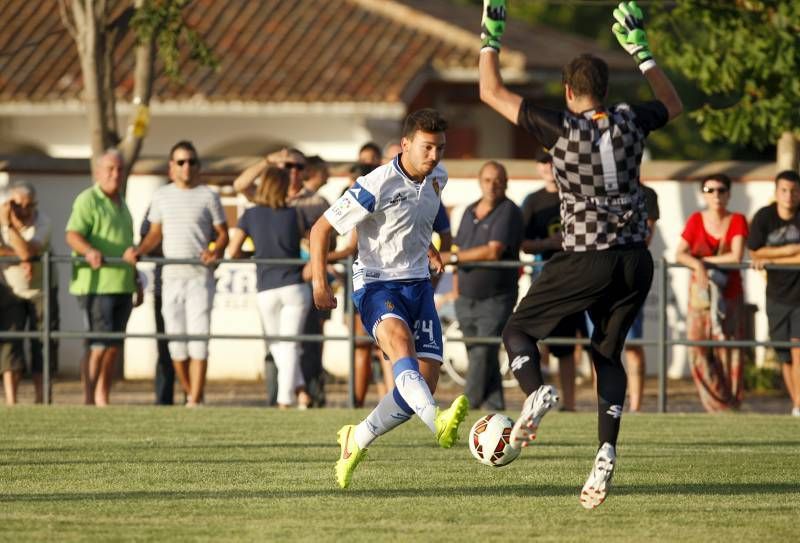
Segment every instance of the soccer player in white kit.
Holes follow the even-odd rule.
[[[464,395],[457,397],[449,409],[442,411],[437,407],[432,395],[436,388],[442,361],[442,331],[434,303],[429,268],[439,273],[444,267],[438,252],[431,242],[433,226],[441,201],[441,193],[447,182],[447,172],[439,164],[444,152],[447,121],[434,109],[422,109],[410,114],[404,123],[401,153],[393,160],[362,177],[330,207],[311,229],[310,244],[314,302],[320,310],[333,309],[337,303],[326,277],[328,241],[333,229],[342,236],[356,227],[358,242],[358,256],[353,273],[353,298],[365,327],[392,363],[396,386],[360,424],[343,426],[338,433],[341,454],[335,468],[337,482],[343,489],[349,485],[355,468],[364,457],[368,446],[377,438],[417,415],[434,434],[441,448],[449,448],[455,443],[459,426],[467,416],[468,402]]]

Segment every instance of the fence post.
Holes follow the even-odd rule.
[[[50,339],[51,331],[50,327],[51,319],[51,291],[50,287],[51,263],[51,253],[47,250],[41,255],[42,271],[42,302],[43,306],[42,311],[42,335],[41,339],[42,343],[43,375],[43,404],[48,406],[51,402],[50,393],[51,378],[50,371],[50,363],[51,355],[50,348],[51,344]]]
[[[666,391],[667,363],[668,355],[667,351],[668,347],[666,342],[668,333],[667,312],[667,285],[668,265],[666,259],[662,257],[659,262],[658,273],[658,298],[659,318],[657,355],[658,369],[658,405],[657,409],[659,413],[665,413],[667,405]]]
[[[344,292],[346,297],[344,301],[349,328],[348,349],[349,366],[348,379],[348,407],[355,408],[355,365],[356,343],[355,309],[352,300],[352,296],[349,296],[350,289],[345,287]],[[352,284],[352,276],[354,260],[352,255],[347,258],[345,274],[345,280]]]

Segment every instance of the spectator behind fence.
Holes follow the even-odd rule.
[[[367,142],[360,147],[358,157],[358,163],[375,167],[379,166],[384,163],[381,149],[375,142]]]
[[[158,355],[156,364],[154,385],[155,391],[155,405],[174,405],[174,392],[175,370],[169,351],[168,340],[158,339],[157,344],[157,351]],[[162,312],[163,307],[162,286],[162,264],[155,264],[153,271],[153,293],[154,303],[153,307],[156,332],[160,334],[165,333],[164,318]],[[151,224],[147,217],[151,208],[148,207],[140,229],[140,239],[144,239],[150,230]],[[160,242],[154,249],[149,252],[149,256],[158,257],[164,257]]]
[[[676,251],[676,261],[692,269],[687,316],[687,339],[692,340],[723,340],[743,338],[743,292],[741,275],[738,270],[721,270],[714,265],[741,262],[748,233],[747,220],[742,214],[730,212],[727,207],[730,197],[731,179],[723,173],[707,176],[700,185],[707,208],[691,215],[687,221]],[[743,362],[740,348],[689,347],[691,370],[703,406],[709,413],[739,407],[743,396]]]
[[[287,196],[287,206],[295,208],[297,212],[298,226],[302,231],[300,242],[300,256],[307,259],[308,251],[308,224],[313,224],[327,208],[328,201],[308,187],[304,186],[304,173],[307,163],[305,155],[297,149],[288,149],[284,148],[268,155],[249,167],[237,177],[233,184],[235,190],[251,201],[255,200],[259,180],[271,165],[286,170],[289,177]],[[324,373],[322,367],[322,342],[303,342],[301,346],[301,369],[305,383],[305,390],[297,397],[300,405],[313,406],[321,406],[325,405],[324,382]],[[265,361],[267,384],[268,405],[277,402],[277,370],[272,354],[268,351]],[[307,334],[322,334],[324,320],[328,318],[329,313],[316,311],[313,307],[308,311],[302,333]],[[311,276],[304,272],[304,278],[307,282]]]
[[[517,268],[462,268],[461,263],[509,260],[518,260],[522,237],[523,223],[521,210],[506,195],[508,179],[505,167],[496,161],[488,161],[479,170],[480,199],[466,207],[455,240],[457,252],[442,252],[442,261],[459,266],[457,274],[458,296],[455,302],[456,314],[464,336],[498,337],[517,302],[519,273]],[[502,381],[498,359],[499,345],[489,344],[467,344],[469,366],[466,379],[465,392],[471,408],[478,408],[485,403],[489,410],[505,410]]]
[[[775,202],[757,211],[752,220],[748,244],[754,268],[762,269],[769,264],[800,264],[800,215],[798,211],[800,204],[800,176],[794,171],[787,170],[779,173],[775,181]],[[782,270],[767,268],[766,307],[771,341],[800,342],[800,272],[793,270]],[[792,415],[800,417],[800,345],[791,349],[777,348],[776,353],[782,364],[783,379],[792,401]]]
[[[303,182],[303,186],[308,192],[313,194],[317,193],[322,186],[326,185],[330,175],[328,164],[323,158],[318,155],[314,155],[307,158],[305,178]]]
[[[147,218],[151,224],[149,231],[136,250],[134,258],[151,253],[161,242],[164,257],[178,259],[200,259],[203,264],[166,264],[162,271],[162,289],[164,326],[167,334],[209,335],[211,313],[215,288],[213,267],[223,255],[228,242],[227,226],[219,195],[201,182],[199,158],[193,144],[188,141],[180,141],[171,148],[169,156],[169,177],[173,182],[159,188],[154,195]],[[208,357],[208,339],[188,340],[171,340],[168,345],[177,377],[186,396],[186,407],[193,407],[203,403]],[[214,248],[209,247],[216,232]]]
[[[12,332],[24,332],[26,321],[26,301],[13,292],[12,286],[7,283],[6,272],[11,266],[23,267],[26,277],[30,277],[30,253],[27,244],[14,219],[14,213],[10,199],[0,205],[0,226],[4,235],[0,238],[0,257],[16,257],[23,262],[16,264],[0,263],[0,309],[0,330]],[[20,338],[0,339],[0,369],[3,375],[3,382],[6,405],[15,405],[18,384],[24,369],[24,341]]]
[[[36,192],[33,185],[25,181],[18,181],[11,184],[9,191],[9,225],[3,225],[0,229],[2,240],[6,245],[10,245],[12,235],[9,229],[13,227],[21,236],[30,257],[37,257],[49,249],[52,230],[51,222],[48,216],[38,210]],[[39,331],[43,330],[44,304],[42,265],[40,259],[29,263],[22,263],[6,267],[3,273],[7,284],[13,289],[15,294],[25,301],[26,317],[26,328],[31,331]],[[42,403],[44,398],[43,383],[43,353],[42,342],[38,339],[30,339],[30,360],[31,374],[34,385],[36,403]],[[50,302],[50,329],[59,329],[58,294],[55,269],[50,276],[49,298]],[[55,374],[57,367],[57,342],[51,339],[49,364],[51,376]]]
[[[402,152],[402,147],[399,141],[395,140],[391,140],[385,144],[383,149],[382,164],[385,164],[392,161],[396,156]]]
[[[560,251],[562,243],[560,205],[558,190],[552,167],[552,157],[541,150],[536,157],[538,174],[545,182],[545,186],[525,198],[522,205],[522,212],[524,224],[524,239],[521,246],[523,252],[535,255],[535,260],[540,262],[547,261],[556,253]],[[541,359],[548,362],[550,352],[558,359],[561,390],[561,410],[573,412],[576,408],[576,364],[581,360],[583,350],[581,345],[556,345],[550,346],[542,344],[539,346]],[[569,316],[561,320],[552,334],[555,337],[588,337],[586,317],[584,311]],[[535,281],[542,269],[534,267],[533,280]]]
[[[256,206],[245,210],[232,234],[230,248],[231,257],[238,258],[242,256],[241,247],[247,236],[251,238],[255,247],[254,257],[258,258],[275,259],[299,258],[301,234],[311,226],[299,223],[297,209],[286,206],[289,183],[289,175],[286,170],[271,166],[265,172],[253,199]],[[302,265],[283,265],[257,264],[257,303],[264,332],[267,336],[293,336],[301,333],[311,302],[311,292],[302,277]],[[296,341],[284,341],[267,340],[267,349],[271,354],[277,366],[277,403],[280,408],[286,409],[295,404],[295,396],[304,400],[299,403],[300,408],[307,407],[309,400],[300,366],[301,345]]]
[[[83,191],[76,197],[66,228],[66,242],[73,250],[73,256],[83,256],[84,262],[73,262],[70,292],[78,297],[88,332],[124,332],[133,306],[133,294],[137,289],[136,269],[128,263],[108,264],[103,261],[107,257],[122,257],[129,261],[134,258],[132,217],[120,191],[123,162],[120,154],[112,149],[105,152],[96,163],[94,171],[96,181],[94,186]],[[103,406],[108,405],[115,363],[123,343],[123,339],[103,339],[89,336],[88,341],[88,352],[82,363],[85,404]]]

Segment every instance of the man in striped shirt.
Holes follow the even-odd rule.
[[[208,334],[210,329],[210,316],[215,288],[213,266],[223,255],[228,242],[228,229],[219,195],[199,180],[200,165],[196,150],[190,141],[180,141],[170,150],[169,175],[173,182],[158,189],[154,195],[148,216],[151,228],[135,252],[136,256],[146,254],[162,243],[163,253],[166,258],[185,259],[200,259],[203,264],[169,264],[164,266],[162,273],[162,310],[166,333],[171,334]],[[177,377],[187,397],[186,406],[192,407],[202,403],[207,368],[208,340],[169,341],[168,346]],[[208,248],[214,239],[214,249]]]

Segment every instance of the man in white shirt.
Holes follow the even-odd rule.
[[[349,486],[352,474],[372,441],[408,420],[415,413],[434,434],[440,446],[449,449],[456,441],[458,427],[467,415],[468,403],[465,396],[459,395],[448,410],[440,411],[432,397],[437,385],[442,357],[442,331],[434,303],[429,266],[439,273],[444,269],[441,257],[431,242],[434,221],[441,203],[441,192],[447,182],[447,173],[439,164],[444,151],[446,122],[436,110],[424,109],[410,114],[404,123],[401,154],[392,161],[362,177],[335,202],[315,224],[311,233],[311,259],[314,302],[319,309],[333,309],[337,303],[326,277],[328,242],[333,229],[343,236],[356,227],[358,240],[358,259],[354,265],[353,297],[365,327],[392,363],[396,386],[392,394],[386,394],[369,416],[358,425],[346,425],[337,432],[342,454],[336,465],[336,480],[342,489]]]
[[[136,258],[153,250],[163,239],[162,248],[165,258],[200,259],[203,264],[166,264],[162,272],[162,312],[164,316],[165,330],[168,334],[209,334],[210,318],[215,288],[212,266],[223,257],[228,241],[227,226],[219,195],[200,181],[200,162],[192,142],[182,141],[175,144],[170,152],[169,175],[173,182],[160,188],[154,195],[148,216],[151,228],[136,250]],[[168,345],[178,379],[187,397],[187,407],[193,407],[203,402],[209,343],[205,340],[194,341],[170,341]],[[213,251],[208,245],[214,240]]]

